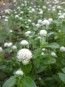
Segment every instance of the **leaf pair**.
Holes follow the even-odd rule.
[[[21,87],[36,87],[36,85],[34,81],[29,77],[24,77],[21,84]],[[2,87],[15,87],[16,83],[16,77],[15,76],[11,76],[3,85]]]

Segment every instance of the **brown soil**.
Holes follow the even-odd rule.
[[[14,2],[10,2],[13,0],[10,1],[6,1],[0,0],[0,15],[2,15],[5,9],[6,9],[10,8],[13,3]]]

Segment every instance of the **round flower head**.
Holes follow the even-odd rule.
[[[42,47],[42,51],[45,51],[47,49],[43,48]]]
[[[51,56],[56,57],[57,56],[55,52],[51,52]]]
[[[9,29],[9,33],[12,33],[14,31],[10,30]]]
[[[5,13],[9,14],[11,12],[9,11],[11,10],[7,9],[6,8]]]
[[[3,50],[2,47],[0,47],[0,54]]]
[[[43,20],[43,25],[49,25],[50,24],[49,20]]]
[[[9,42],[8,45],[8,47],[11,47],[12,46],[12,42]]]
[[[54,21],[52,20],[54,19],[50,18],[48,19],[50,23]]]
[[[31,59],[24,59],[26,60],[22,60],[22,63],[25,65],[29,64],[30,60]]]
[[[27,59],[31,59],[32,58],[32,54],[30,50],[28,49],[24,49],[26,48],[19,50],[17,54],[17,57],[19,61],[21,61]]]
[[[44,52],[42,52],[41,54],[43,57],[44,53]]]
[[[15,15],[15,18],[19,18],[19,15]]]
[[[41,35],[39,36],[46,36],[47,35],[47,31],[45,30],[40,30],[39,34]]]
[[[23,39],[20,43],[20,44],[25,46],[28,45],[28,41],[24,40]]]
[[[13,50],[16,50],[18,48],[16,47],[18,46],[14,45],[12,47]]]
[[[60,46],[60,51],[63,52],[65,52],[65,47],[63,45],[61,48]]]
[[[23,77],[24,74],[22,70],[18,70],[14,73],[17,75],[22,75]]]
[[[36,27],[38,27],[39,29],[40,26],[39,22],[38,24],[37,22]]]
[[[39,24],[42,24],[42,20],[40,18],[38,21]]]
[[[8,19],[5,18],[4,21],[7,22],[8,22]]]
[[[28,31],[24,33],[26,34],[24,35],[29,36],[31,33],[31,31]]]
[[[12,46],[12,42],[6,42],[5,44],[4,42],[4,47],[11,47]]]
[[[4,47],[7,47],[8,45],[7,41],[5,44],[4,42]]]

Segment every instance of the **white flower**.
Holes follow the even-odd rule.
[[[25,65],[29,64],[30,60],[31,59],[26,59],[21,62]]]
[[[11,12],[9,11],[11,10],[7,9],[6,8],[5,13],[9,14]]]
[[[24,5],[22,2],[21,6],[25,6]]]
[[[16,2],[16,0],[13,0],[13,2]]]
[[[35,12],[35,9],[33,8],[32,7],[30,11],[29,9],[29,13]]]
[[[59,18],[59,19],[63,19],[64,17],[64,15],[60,15]]]
[[[65,47],[63,45],[61,48],[60,46],[60,51],[63,52],[65,52]]]
[[[4,21],[7,22],[8,22],[8,19],[5,18]]]
[[[17,75],[22,75],[23,77],[24,74],[22,70],[18,70],[14,73]]]
[[[19,12],[22,14],[23,14],[23,11]]]
[[[20,10],[20,7],[17,7],[18,10]]]
[[[18,18],[21,20],[24,18],[20,17]]]
[[[38,35],[38,39],[41,39],[40,35],[39,37]]]
[[[45,20],[47,19],[43,20],[43,25],[49,25],[50,24],[49,20]]]
[[[15,18],[19,18],[19,15],[15,15]]]
[[[57,6],[57,9],[61,9],[61,6]]]
[[[7,47],[8,45],[8,43],[4,43],[4,47]]]
[[[46,6],[43,6],[44,9],[46,9]]]
[[[37,22],[36,27],[38,27],[39,29],[40,26],[39,22],[38,24]]]
[[[12,42],[10,42],[6,43],[8,42],[4,43],[4,47],[11,47],[12,46]]]
[[[39,36],[46,36],[47,35],[47,31],[45,30],[40,30],[39,34],[41,35]]]
[[[20,44],[25,46],[28,45],[28,41],[24,40],[23,39],[20,43]]]
[[[65,18],[65,13],[63,13],[63,14]]]
[[[35,26],[35,23],[32,23],[33,26]]]
[[[54,19],[50,18],[48,19],[50,23],[54,21],[52,20]]]
[[[31,22],[30,18],[29,20],[28,18],[28,22]]]
[[[8,47],[11,47],[12,46],[12,42],[9,42],[8,45]]]
[[[24,33],[26,34],[24,35],[29,36],[31,33],[31,31],[28,31]]]
[[[55,52],[51,52],[51,56],[56,57],[57,57],[56,53]]]
[[[0,47],[0,54],[3,50],[2,47]]]
[[[29,26],[26,26],[26,28],[29,28]]]
[[[7,4],[3,3],[4,6]]]
[[[63,14],[61,13],[60,11],[58,14],[59,16]]]
[[[11,49],[16,50],[17,48],[17,46],[15,45],[11,47],[13,48]]]
[[[43,48],[42,47],[42,51],[45,51],[47,49]]]
[[[56,10],[57,9],[53,8],[52,11],[55,12]]]
[[[43,10],[40,10],[39,14],[43,14]]]
[[[39,24],[42,24],[42,20],[40,18],[38,21]]]
[[[19,61],[22,61],[28,59],[26,60],[30,59],[29,60],[32,58],[32,54],[30,50],[28,49],[24,49],[26,48],[19,50],[17,54],[17,57]]]
[[[33,8],[30,10],[33,12],[35,12],[35,9]]]
[[[12,33],[14,31],[10,30],[9,29],[9,33]]]
[[[63,5],[64,3],[65,5],[65,2],[60,3]]]
[[[41,54],[43,57],[44,53],[44,52],[42,52]]]

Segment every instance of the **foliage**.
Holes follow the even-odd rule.
[[[45,2],[45,0],[33,0],[33,3],[32,0],[20,0],[16,2],[14,2],[14,5],[12,9],[6,9],[4,15],[1,16],[0,23],[0,87],[65,87],[65,9],[64,4],[63,2],[59,4],[59,2],[55,1],[53,4],[55,5],[51,5],[49,2]],[[26,60],[25,59],[21,61],[18,60],[17,55],[17,54],[20,49],[28,49],[30,50],[32,54],[32,58],[31,58],[23,63],[22,61]],[[23,54],[27,54],[23,57],[27,58],[31,56],[25,52]],[[28,43],[29,44],[25,43],[21,44],[22,39],[23,40],[26,40]],[[44,32],[40,33],[40,30],[44,30],[47,32]],[[19,70],[21,72],[17,73],[15,73]],[[21,75],[18,75],[19,74]]]

